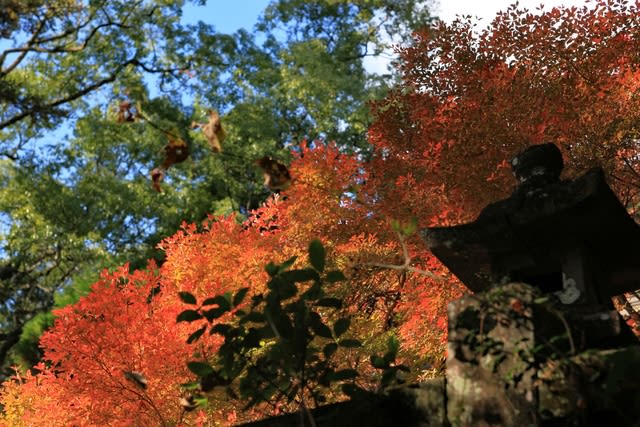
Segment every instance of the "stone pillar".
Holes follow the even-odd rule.
[[[511,283],[477,295],[466,296],[449,304],[449,339],[447,359],[447,416],[452,427],[502,426],[525,426],[536,425],[536,405],[532,374],[527,362],[534,344],[534,333],[532,321],[532,287],[519,283]]]

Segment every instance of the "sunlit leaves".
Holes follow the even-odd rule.
[[[325,259],[325,249],[318,240],[314,240],[309,247],[310,260],[314,268],[290,269],[296,258],[291,258],[281,264],[270,263],[267,269],[270,275],[267,295],[254,297],[250,312],[238,314],[238,324],[212,324],[211,332],[224,336],[224,342],[217,353],[213,367],[199,362],[189,362],[189,368],[203,380],[206,376],[224,377],[235,371],[242,396],[249,401],[247,407],[287,396],[287,403],[299,399],[298,391],[316,387],[312,392],[315,397],[324,401],[325,388],[332,382],[341,382],[352,380],[358,376],[358,372],[350,368],[336,370],[335,356],[340,348],[358,348],[361,342],[351,339],[334,340],[345,333],[351,324],[349,319],[340,318],[331,327],[326,318],[327,308],[338,309],[342,307],[341,299],[325,296],[322,288],[323,279],[317,272],[323,270]],[[244,287],[231,298],[236,303],[240,303],[247,291]],[[230,300],[229,296],[218,296],[207,300],[222,302]],[[324,342],[322,349],[318,346],[317,342]],[[216,319],[206,318],[211,323]],[[307,290],[299,293],[298,288]],[[245,366],[251,367],[244,372]],[[199,329],[194,334],[201,334]]]
[[[561,149],[567,166],[566,177],[574,176],[596,165],[602,166],[622,199],[640,198],[631,175],[637,168],[636,128],[639,120],[638,77],[638,39],[625,36],[640,24],[638,6],[622,2],[597,1],[592,7],[543,9],[539,14],[527,13],[515,5],[500,13],[488,28],[478,31],[472,18],[461,18],[448,25],[444,23],[416,34],[416,44],[402,50],[404,83],[380,107],[370,136],[380,155],[378,162],[404,166],[389,170],[383,179],[396,183],[382,198],[393,204],[408,206],[419,197],[430,202],[414,206],[407,214],[439,225],[473,219],[481,208],[511,192],[512,180],[508,160],[528,145],[554,141]],[[383,188],[377,182],[372,187]]]

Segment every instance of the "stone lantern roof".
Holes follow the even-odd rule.
[[[423,231],[423,237],[431,250],[467,287],[476,292],[509,281],[522,281],[538,286],[547,292],[567,291],[567,283],[578,288],[580,294],[590,302],[601,302],[614,295],[640,288],[640,227],[635,223],[607,184],[600,168],[593,169],[575,180],[560,180],[560,174],[563,167],[562,156],[558,148],[551,143],[531,147],[515,157],[511,163],[518,185],[510,197],[487,206],[472,223],[451,227],[433,227]]]

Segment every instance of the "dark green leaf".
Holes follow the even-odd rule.
[[[262,302],[264,301],[264,297],[263,294],[258,294],[251,297],[252,307],[253,308],[254,308]]]
[[[387,369],[389,370],[384,371],[382,375],[381,382],[382,387],[385,388],[393,383],[393,382],[396,378],[396,370],[392,369]]]
[[[187,341],[188,344],[191,344],[196,341],[202,336],[208,326],[205,325],[191,334],[188,338]]]
[[[276,276],[279,273],[279,269],[277,265],[271,262],[267,264],[265,268],[266,272],[272,277]]]
[[[328,272],[325,279],[328,283],[333,283],[346,280],[346,278],[342,272],[338,270],[334,270]]]
[[[248,322],[259,323],[264,323],[266,320],[264,314],[257,312],[251,312],[246,315],[240,319],[240,323],[243,324]]]
[[[323,353],[327,359],[331,357],[337,350],[339,346],[335,343],[330,343],[325,345],[323,349]]]
[[[220,379],[220,377],[214,373],[206,375],[200,378],[200,390],[204,392],[208,392],[214,389],[216,385],[219,385]]]
[[[268,325],[268,324],[258,329],[259,332],[262,339],[268,339],[275,338],[275,333],[271,327],[272,326]]]
[[[324,292],[322,290],[320,281],[316,281],[302,294],[302,298],[305,300],[310,300],[312,301],[324,296]]]
[[[219,323],[211,327],[210,332],[211,335],[215,333],[216,333],[223,336],[227,334],[232,327],[230,325],[222,323]]]
[[[337,320],[334,324],[334,332],[337,337],[339,337],[347,331],[350,325],[350,319],[348,318],[342,318]]]
[[[385,359],[377,355],[372,355],[371,358],[371,362],[373,367],[379,369],[385,369],[389,366],[388,362],[384,360]]]
[[[258,330],[254,328],[250,328],[248,333],[244,339],[243,344],[246,348],[256,348],[260,347],[260,341],[261,337],[259,332]]]
[[[330,380],[333,381],[341,381],[353,379],[357,377],[359,375],[356,370],[352,369],[345,369],[334,372],[330,376]]]
[[[190,293],[185,291],[182,291],[178,293],[179,297],[184,303],[192,305],[196,305],[197,303],[196,297]]]
[[[281,273],[280,277],[285,281],[290,282],[294,282],[298,283],[305,282],[313,280],[319,280],[319,275],[315,270],[311,269],[301,269],[297,270],[293,270]]]
[[[354,399],[369,395],[369,393],[365,390],[357,385],[348,383],[349,384],[342,384],[341,388],[342,388],[343,393],[350,397],[350,398]]]
[[[400,348],[400,342],[396,336],[392,335],[387,339],[387,347],[388,351],[397,354]]]
[[[285,281],[276,281],[272,284],[274,285],[274,289],[277,293],[278,297],[282,300],[289,299],[297,294],[297,288],[294,283],[289,282]]]
[[[282,263],[279,267],[279,272],[283,272],[290,268],[295,262],[297,260],[297,256],[294,256],[290,258]]]
[[[192,361],[187,363],[187,366],[189,370],[200,377],[204,377],[211,374],[214,374],[215,371],[213,369],[208,363]]]
[[[338,345],[342,347],[349,348],[355,348],[363,346],[359,340],[351,339],[343,339],[338,342]]]
[[[289,403],[293,401],[295,399],[299,389],[299,384],[294,384],[289,390],[286,397],[287,397],[287,403]]]
[[[398,354],[392,351],[389,351],[385,353],[383,357],[384,361],[389,364],[394,361],[397,355]]]
[[[323,323],[321,317],[316,313],[312,313],[311,318],[311,327],[314,333],[321,337],[328,338],[332,338],[331,329]]]
[[[203,316],[197,311],[195,310],[186,310],[182,312],[177,316],[176,322],[181,322],[185,321],[188,322],[192,322],[197,320],[202,319]]]
[[[322,298],[316,302],[316,306],[327,307],[338,308],[338,309],[342,307],[342,300],[341,300],[337,298]]]
[[[248,287],[244,287],[246,288],[241,288],[235,295],[233,299],[233,306],[236,307],[240,305],[244,299],[249,289]]]
[[[221,307],[217,307],[203,312],[203,314],[207,319],[210,322],[224,315],[227,311]]]
[[[278,333],[282,338],[289,339],[293,336],[293,327],[290,320],[288,316],[284,315],[279,315],[273,319],[274,325],[276,328]]]
[[[309,246],[309,258],[311,265],[319,272],[323,272],[325,265],[325,250],[322,244],[319,240],[313,240]]]

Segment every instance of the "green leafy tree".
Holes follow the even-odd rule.
[[[28,356],[27,345],[19,345],[22,356],[14,348],[28,319],[51,308],[58,290],[82,282],[81,278],[129,260],[133,269],[144,265],[148,257],[163,261],[154,247],[163,237],[174,233],[183,221],[199,222],[211,214],[237,213],[240,217],[260,205],[270,193],[255,160],[267,157],[286,164],[290,149],[305,140],[336,140],[343,149],[367,152],[366,131],[369,124],[368,102],[379,97],[385,89],[382,76],[367,72],[362,64],[366,57],[381,55],[392,41],[387,34],[409,37],[412,30],[429,22],[427,7],[420,1],[272,1],[252,33],[244,30],[224,35],[208,24],[181,25],[178,18],[184,2],[106,0],[88,3],[61,0],[54,2],[10,2],[0,21],[0,30],[17,42],[1,52],[0,143],[0,221],[2,304],[0,311],[0,334],[5,338],[0,349],[0,365]],[[220,151],[212,149],[205,130],[210,108],[219,111],[226,136]],[[162,192],[153,191],[151,175],[169,159],[171,142],[184,144],[186,156],[161,170],[165,180],[154,183]]]
[[[0,34],[3,39],[0,54],[0,171],[1,252],[0,257],[0,299],[0,365],[5,365],[11,349],[19,340],[26,322],[35,315],[51,308],[57,290],[88,270],[110,265],[118,248],[130,242],[131,228],[144,227],[145,223],[135,223],[135,217],[117,211],[111,202],[93,197],[108,194],[108,186],[99,189],[79,165],[92,162],[92,153],[72,153],[76,148],[66,142],[59,127],[64,124],[67,129],[77,121],[83,122],[101,96],[116,92],[130,81],[140,81],[142,74],[155,74],[161,83],[175,81],[188,66],[188,58],[172,45],[184,36],[178,19],[184,2],[102,0],[87,2],[72,0],[38,1],[14,1],[3,2],[0,17]],[[111,198],[120,197],[124,204],[129,195],[109,193]],[[117,179],[117,170],[111,172],[112,181]],[[119,229],[128,230],[120,239]],[[80,122],[77,131],[80,136],[83,131]],[[110,249],[109,241],[119,243]]]

